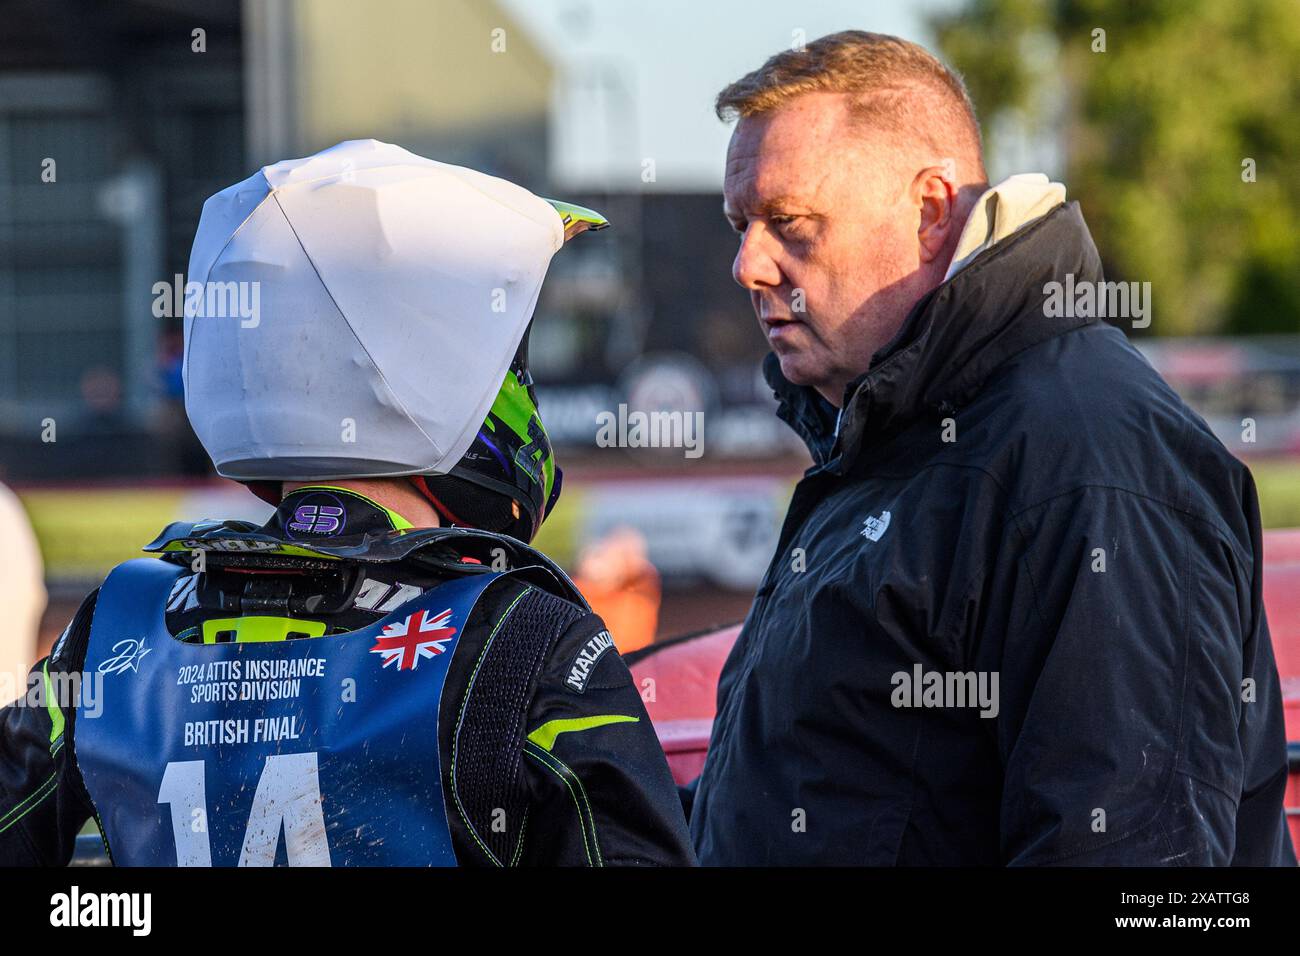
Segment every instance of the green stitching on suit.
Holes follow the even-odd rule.
[[[530,742],[525,745],[525,752],[532,756],[558,776],[567,786],[575,804],[579,819],[589,864],[604,867],[598,843],[594,816],[581,781],[577,774],[559,758]],[[587,845],[587,829],[591,830],[591,846]],[[593,863],[591,852],[594,847],[595,860]],[[586,815],[582,812],[585,805]],[[578,788],[574,791],[574,783]]]
[[[517,596],[506,609],[494,626],[477,659],[465,692],[460,703],[453,740],[450,779],[452,795],[458,812],[474,840],[488,857],[491,862],[498,866],[504,866],[481,839],[467,816],[459,797],[455,776],[460,731],[463,723],[465,708],[473,689],[481,665],[492,643],[504,622],[519,602],[534,589],[528,587]]]
[[[21,820],[55,791],[57,784],[58,772],[56,771],[31,794],[17,805],[9,810],[0,820],[0,835],[6,831]]]
[[[589,866],[596,866],[592,858],[590,846],[587,839],[587,827],[582,808],[578,801],[578,797],[571,784],[558,769],[544,759],[545,752],[538,750],[531,744],[525,744],[524,753],[532,757],[559,778],[569,791],[577,813],[584,845],[584,850]]]
[[[553,753],[548,752],[547,757],[559,764],[560,768],[571,777],[586,808],[592,837],[592,843],[598,866],[603,866],[603,860],[598,841],[595,817],[580,777],[560,758]]]
[[[524,840],[530,807],[525,807],[525,809],[515,852],[511,859],[510,866],[513,867],[517,866],[523,850],[524,844]]]

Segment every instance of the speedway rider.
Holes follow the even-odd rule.
[[[187,413],[220,475],[243,482],[278,510],[264,526],[236,520],[173,524],[144,549],[157,555],[123,563],[86,599],[48,657],[34,667],[27,697],[0,712],[0,864],[66,864],[83,823],[94,817],[117,865],[674,865],[694,862],[675,787],[638,691],[603,625],[557,565],[528,545],[558,497],[560,482],[527,367],[528,328],[549,260],[569,236],[608,224],[589,210],[541,199],[511,183],[373,141],[348,141],[309,158],[276,163],[207,200],[192,250],[185,324],[185,384]],[[213,315],[224,294],[252,287],[257,315]]]

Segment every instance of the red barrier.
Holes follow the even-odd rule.
[[[1265,572],[1263,581],[1264,599],[1277,665],[1281,681],[1287,738],[1294,745],[1300,745],[1300,529],[1265,532],[1264,539]],[[1300,766],[1293,765],[1288,784],[1286,804],[1293,843],[1300,849]]]
[[[722,666],[740,630],[739,624],[718,630],[656,645],[625,655],[666,754],[675,779],[681,785],[695,778],[702,768],[716,706],[716,687]]]

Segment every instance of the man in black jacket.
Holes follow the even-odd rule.
[[[1077,206],[1043,176],[1017,176],[989,190],[973,111],[960,81],[920,47],[891,37],[846,32],[780,55],[719,94],[719,115],[740,117],[728,152],[725,211],[742,238],[733,273],[747,290],[773,350],[764,367],[786,421],[806,440],[815,462],[796,489],[775,555],[720,680],[717,717],[704,773],[686,796],[695,846],[702,864],[999,864],[1136,865],[1295,864],[1281,804],[1287,773],[1279,685],[1261,598],[1261,531],[1253,480],[1096,306],[1117,300]],[[1118,321],[1148,321],[1150,302],[1138,288]]]

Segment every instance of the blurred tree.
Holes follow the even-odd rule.
[[[1066,186],[1081,203],[1106,264],[1108,278],[1152,282],[1154,334],[1300,332],[1300,88],[1300,3],[1290,0],[971,0],[964,7],[930,18],[942,53],[966,78],[988,138],[997,139],[1000,119],[1013,118],[1029,130],[1050,123],[1064,152]],[[1244,180],[1246,159],[1254,160],[1253,182]]]

